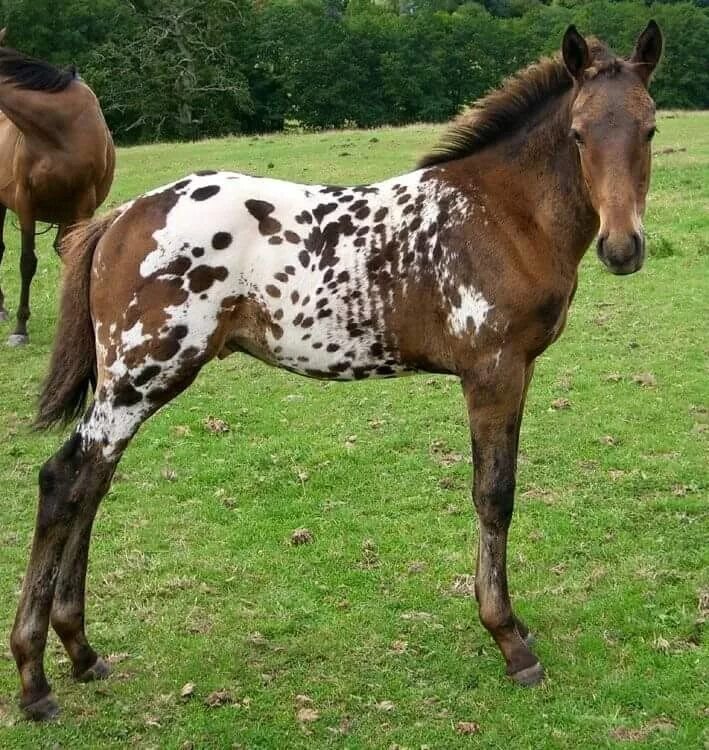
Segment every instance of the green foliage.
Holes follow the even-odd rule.
[[[10,29],[10,44],[59,64],[76,63],[102,101],[111,128],[119,141],[185,140],[237,132],[263,132],[283,129],[289,120],[305,127],[328,128],[445,120],[498,83],[505,76],[541,55],[555,52],[569,22],[606,40],[620,53],[629,54],[637,36],[651,16],[659,21],[668,42],[653,91],[660,107],[709,108],[709,8],[704,0],[648,3],[640,0],[554,0],[488,0],[479,3],[456,0],[153,0],[64,0],[58,13],[55,0],[0,0],[0,15]]]

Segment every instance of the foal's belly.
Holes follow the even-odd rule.
[[[233,340],[243,349],[272,364],[310,377],[345,380],[392,376],[411,370],[401,360],[395,337],[385,324],[382,305],[368,287],[366,279],[354,257],[339,258],[333,266],[315,275],[310,265],[304,267],[295,259],[279,263],[279,270],[249,269],[249,287],[269,325],[254,329],[249,320],[241,326],[238,320]]]

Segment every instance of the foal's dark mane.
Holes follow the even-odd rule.
[[[472,154],[519,130],[523,125],[528,124],[535,113],[552,98],[562,95],[573,87],[573,81],[559,55],[543,58],[505,79],[500,87],[477,101],[461,113],[449,127],[434,150],[419,160],[419,167],[427,167],[459,159]],[[619,62],[604,44],[595,38],[589,38],[587,42],[594,63],[586,74],[590,77],[603,73],[613,75],[618,70]]]
[[[53,93],[65,90],[77,77],[75,66],[62,70],[44,61],[31,57],[11,48],[0,47],[0,76],[10,79],[17,88]]]

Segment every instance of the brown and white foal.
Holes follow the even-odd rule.
[[[475,472],[473,496],[480,523],[476,586],[480,618],[498,644],[512,678],[523,685],[539,682],[544,672],[529,645],[529,629],[512,612],[506,577],[506,544],[512,512],[520,421],[535,359],[560,335],[576,287],[578,263],[595,235],[600,260],[615,274],[638,271],[644,260],[642,218],[650,171],[650,140],[654,131],[654,106],[646,88],[663,46],[659,28],[651,21],[629,61],[617,58],[596,40],[585,41],[572,26],[565,34],[561,59],[544,60],[519,73],[453,123],[441,146],[414,172],[369,186],[349,188],[300,185],[231,173],[199,172],[156,190],[79,229],[69,241],[59,326],[49,375],[41,397],[39,424],[44,426],[80,415],[89,386],[94,383],[95,398],[66,444],[41,468],[39,506],[33,547],[12,637],[12,648],[22,681],[21,705],[32,718],[51,718],[58,710],[42,666],[50,621],[72,658],[74,676],[82,681],[105,676],[108,667],[87,642],[84,627],[85,576],[92,523],[121,455],[142,423],[192,383],[206,361],[240,351],[302,375],[340,380],[393,376],[418,370],[459,375],[469,410]]]

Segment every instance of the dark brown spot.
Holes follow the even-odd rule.
[[[287,274],[283,272],[278,272],[274,274],[274,278],[281,282],[286,283],[289,279],[289,278]]]
[[[141,386],[143,385],[160,373],[161,369],[158,365],[149,365],[141,370],[141,371],[136,377],[134,382],[136,386]]]
[[[333,212],[337,207],[336,203],[319,204],[313,211],[313,215],[318,223],[322,223],[323,218],[329,213]]]
[[[114,390],[113,407],[122,407],[134,405],[142,400],[142,394],[134,388],[133,384],[127,381],[127,376],[124,375],[116,384]]]
[[[373,217],[373,221],[378,223],[382,221],[387,214],[389,210],[385,207],[380,207],[375,213]]]
[[[181,276],[191,267],[191,260],[184,256],[180,256],[173,260],[158,273],[163,274]]]
[[[232,240],[232,234],[225,232],[218,232],[213,235],[212,241],[212,247],[216,250],[222,250],[227,248],[231,244]]]
[[[329,343],[326,348],[328,352],[335,352],[339,350],[340,348],[339,344],[333,343]]]
[[[296,244],[300,242],[300,236],[296,233],[290,230],[286,230],[284,233],[284,236],[287,241],[293,244]]]
[[[199,293],[209,289],[216,280],[223,281],[228,277],[228,271],[226,267],[220,266],[214,268],[206,265],[201,265],[194,268],[188,275],[190,282],[189,288],[192,292]]]
[[[276,298],[281,296],[281,291],[274,285],[269,284],[265,287],[265,291],[271,296]]]
[[[191,198],[196,201],[202,201],[206,200],[215,195],[220,191],[220,187],[216,185],[207,186],[198,188],[191,193]]]
[[[271,235],[275,234],[281,230],[281,223],[269,216],[276,209],[271,203],[264,201],[253,199],[245,200],[245,205],[250,214],[259,222],[259,232],[263,235]]]
[[[199,246],[193,248],[192,251],[193,256],[197,258],[200,257],[204,256],[204,248]]]
[[[268,243],[272,245],[279,245],[283,243],[283,238],[277,235],[276,235],[269,237]]]

